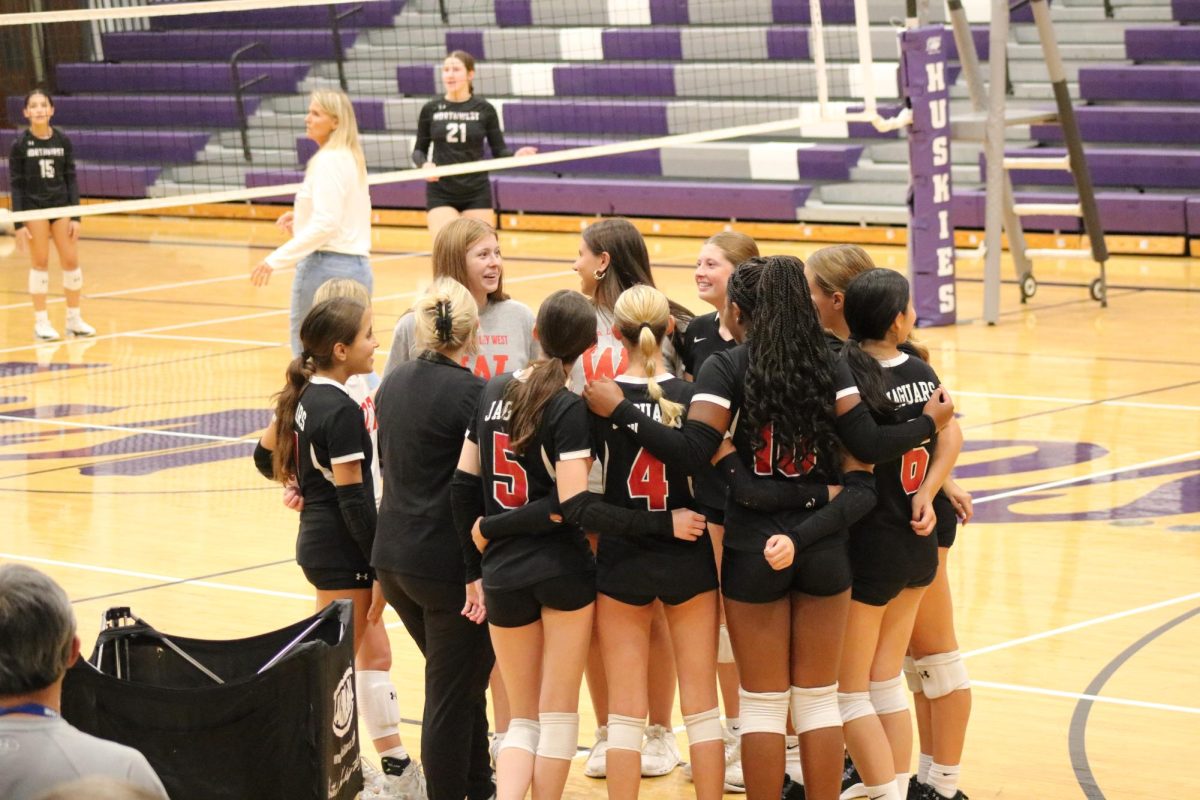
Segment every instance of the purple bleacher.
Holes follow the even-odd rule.
[[[1153,108],[1092,106],[1079,106],[1074,110],[1084,141],[1103,142],[1172,143],[1194,144],[1197,140],[1197,133],[1200,129],[1200,108],[1168,107]],[[1039,141],[1061,142],[1063,138],[1061,126],[1055,123],[1031,126],[1031,137]]]
[[[236,127],[239,123],[235,101],[232,97],[213,97],[195,96],[173,97],[130,95],[104,95],[100,96],[60,96],[55,98],[55,122],[70,126],[85,125],[133,127],[155,127],[173,125],[184,127]],[[20,96],[11,96],[6,100],[9,119],[20,119],[24,98]],[[252,115],[258,108],[261,98],[248,96],[244,100],[246,115]]]
[[[1188,188],[1200,186],[1200,151],[1165,150],[1124,148],[1119,150],[1090,148],[1085,151],[1092,180],[1095,185],[1118,187]],[[1014,169],[1009,173],[1015,185],[1073,185],[1071,173],[1055,170],[1032,170]],[[1063,155],[1065,150],[1057,148],[1006,149],[1006,155],[1013,157],[1046,157]],[[982,153],[979,157],[981,180],[986,180],[985,160]]]
[[[99,62],[59,64],[56,71],[59,92],[75,94],[93,92],[231,93],[230,67],[226,64],[206,64],[148,63],[111,64]],[[267,80],[254,86],[256,93],[295,94],[299,83],[307,74],[311,65],[291,62],[251,63],[240,64],[240,75],[243,82],[259,76],[266,76]]]
[[[77,165],[76,174],[81,196],[86,197],[117,198],[144,198],[147,194],[148,187],[156,181],[162,169],[154,167],[123,165],[102,165],[81,163]],[[0,163],[0,185],[8,186],[8,170],[7,159]]]
[[[592,158],[588,158],[521,168],[519,172],[593,173],[600,174],[656,176],[662,175],[661,150],[654,149]],[[574,137],[567,139],[554,140],[542,135],[507,136],[507,144],[514,151],[525,146],[536,146],[541,154],[574,148],[610,144],[613,140]]]
[[[981,61],[987,61],[990,53],[990,45],[989,30],[987,26],[970,26],[971,33],[977,56]],[[960,60],[952,29],[948,26],[943,33],[943,45],[946,50],[947,58],[955,61]]]
[[[674,24],[681,24],[685,25],[689,23],[688,0],[650,0],[651,23],[655,25]]]
[[[495,16],[497,24],[502,27],[510,27],[529,26],[533,25],[532,4],[531,0],[495,0]]]
[[[668,135],[667,103],[662,101],[581,101],[572,103],[568,106],[556,100],[523,100],[505,102],[503,110],[505,130],[509,132],[531,132],[605,134]]]
[[[1130,28],[1125,31],[1126,57],[1133,61],[1200,61],[1200,27],[1168,26]]]
[[[800,178],[806,180],[850,180],[850,169],[857,164],[865,148],[861,145],[849,144],[820,144],[809,147],[802,147],[797,150],[797,159]]]
[[[859,122],[853,121],[848,123],[848,134],[852,138],[896,139],[900,137],[900,130],[880,131],[870,122]],[[878,103],[876,112],[885,119],[889,119],[899,114],[903,107],[900,103]],[[864,110],[864,105],[852,105],[848,107],[848,112],[860,112]]]
[[[1190,197],[1186,199],[1185,214],[1187,232],[1193,237],[1200,237],[1200,197]]]
[[[618,28],[605,30],[601,33],[603,53],[606,59],[617,60],[668,60],[677,61],[683,59],[681,30],[677,28],[660,29],[648,28]]]
[[[651,65],[576,65],[554,66],[553,71],[555,93],[560,96],[610,96],[675,97],[674,69],[672,65]]]
[[[1181,65],[1163,66],[1128,65],[1106,65],[1081,68],[1079,72],[1080,97],[1085,100],[1137,100],[1200,101],[1200,66]]]
[[[772,15],[774,23],[811,23],[810,0],[772,0]],[[821,0],[821,16],[824,24],[852,24],[855,19],[853,3],[842,0]]]
[[[1096,197],[1101,224],[1106,233],[1126,233],[1180,235],[1187,232],[1185,213],[1186,196],[1176,195],[1106,192],[1097,192]],[[962,190],[956,189],[953,195],[951,221],[955,227],[980,229],[984,227],[985,192],[982,187]],[[1074,217],[1022,217],[1022,225],[1029,230],[1043,231],[1082,232],[1081,220]],[[1075,194],[1022,192],[1018,191],[1015,198],[1018,203],[1075,202]]]
[[[371,186],[370,191],[372,208],[399,208],[422,209],[426,207],[425,193],[426,181],[422,178],[414,178],[414,180]],[[246,188],[256,188],[266,186],[301,183],[304,178],[304,172],[299,170],[269,169],[248,171],[245,177]],[[258,199],[254,202],[269,203],[291,204],[294,198],[291,194]]]
[[[209,139],[209,134],[200,132],[129,130],[98,131],[94,130],[66,130],[66,135],[70,138],[76,158],[82,160],[109,160],[127,163],[148,163],[152,164],[193,162],[197,152],[203,148]],[[17,134],[10,130],[0,131],[0,151],[8,152]]]
[[[771,26],[767,31],[767,55],[769,60],[806,60],[811,58],[808,28],[783,26]]]
[[[797,208],[803,206],[812,190],[811,186],[740,183],[669,181],[642,182],[629,180],[569,178],[555,179],[502,175],[492,179],[497,206],[506,211],[577,214],[676,217],[786,221],[795,221]]]
[[[456,30],[458,31],[447,31],[445,37],[446,53],[456,50],[462,50],[469,53],[478,61],[486,60],[487,56],[485,50],[484,33],[480,31]]]
[[[397,87],[400,94],[405,95],[429,95],[437,92],[437,85],[434,68],[427,64],[409,64],[397,66]]]
[[[141,31],[104,34],[103,38],[104,60],[118,62],[141,61],[226,61],[239,49],[250,44],[259,44],[245,56],[257,60],[331,60],[336,58],[333,36],[329,30],[180,30],[176,31]],[[352,47],[358,34],[353,31],[343,31],[340,36],[344,51]]]
[[[151,21],[151,28],[155,30],[194,28],[315,28],[328,29],[330,25],[329,7],[325,6],[288,7],[258,10],[154,17]],[[360,9],[338,22],[342,28],[376,27],[391,27],[395,17],[404,7],[405,0],[392,0],[388,2],[362,2]],[[333,6],[339,13],[350,10],[350,6]]]
[[[1200,0],[1172,0],[1172,15],[1175,20],[1181,22],[1200,22]]]

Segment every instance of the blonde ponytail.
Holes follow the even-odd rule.
[[[647,377],[647,392],[659,404],[665,426],[675,427],[680,424],[684,409],[682,405],[666,398],[655,377],[663,340],[671,319],[669,302],[663,293],[652,286],[640,284],[626,290],[617,298],[614,309],[616,321],[626,342],[636,346],[643,359],[643,367]]]

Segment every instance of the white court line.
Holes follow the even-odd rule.
[[[104,340],[150,333],[157,333],[188,328],[237,322],[289,314],[291,309],[276,309],[249,314],[180,323],[132,331],[107,334],[91,337],[90,341]],[[571,270],[562,270],[554,272],[522,276],[505,281],[508,285],[565,276],[574,274]],[[418,294],[415,290],[372,298],[374,303],[414,297]],[[45,343],[30,343],[30,344],[0,349],[0,354],[34,350]]]
[[[1192,714],[1200,714],[1200,708],[1170,704],[1152,702],[1066,691],[971,679],[972,688],[979,687],[1064,698],[1076,700],[1087,700],[1095,702],[1159,710],[1173,711]]]
[[[1163,410],[1200,411],[1200,406],[1193,405],[1167,404],[1118,400],[1108,400],[1096,401],[1091,399],[998,393],[959,390],[952,392],[953,396],[973,397],[989,399],[1001,399],[1040,402],[1060,404],[1086,404],[1119,407],[1140,408]]]
[[[964,659],[993,652],[1048,638],[1103,623],[1182,603],[1200,599],[1200,592],[1197,592],[1123,611],[1117,612],[1011,640],[979,648],[962,653]]]
[[[225,338],[159,334],[146,334],[133,333],[125,334],[125,338],[139,338],[161,340],[172,340],[198,342],[255,345],[267,347],[278,347],[284,344],[279,342],[270,342],[254,340]]]
[[[976,505],[990,502],[995,500],[1024,495],[1050,489],[1135,470],[1153,467],[1200,456],[1200,449],[1189,452],[1165,457],[1122,467],[1099,471],[1079,476],[1057,480],[977,498],[973,501]]]
[[[252,440],[235,437],[190,433],[182,431],[178,431],[108,425],[89,423],[80,423],[57,419],[47,419],[0,414],[0,422],[14,422],[31,423],[57,427],[122,432],[163,436],[209,441],[235,442]]]
[[[313,595],[256,588],[209,581],[200,581],[144,572],[57,560],[31,556],[0,552],[0,558],[43,565],[52,566],[159,581],[165,583],[178,583],[185,586],[192,586],[291,599],[310,601],[314,600]]]

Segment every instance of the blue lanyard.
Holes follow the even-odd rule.
[[[28,714],[41,716],[49,718],[55,718],[59,716],[57,712],[46,706],[34,703],[28,703],[20,705],[8,707],[0,707],[0,716],[15,714]]]

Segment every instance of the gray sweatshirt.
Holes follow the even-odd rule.
[[[487,379],[499,374],[516,371],[540,356],[540,350],[533,334],[535,318],[530,308],[512,299],[503,301],[489,301],[479,314],[480,329],[477,354],[463,358],[463,365],[470,367],[477,376]],[[400,364],[413,359],[420,353],[415,344],[415,315],[410,312],[403,315],[397,323],[391,348],[384,372],[385,376]]]

